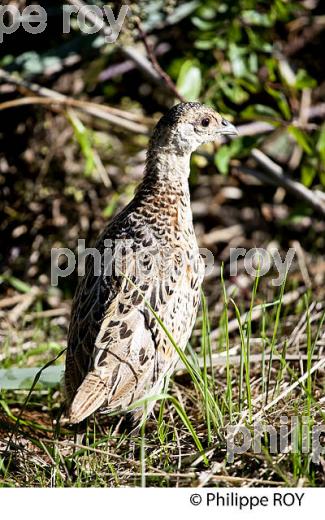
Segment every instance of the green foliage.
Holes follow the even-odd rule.
[[[91,132],[86,128],[78,117],[72,111],[68,111],[68,118],[71,124],[74,131],[74,135],[80,147],[80,149],[85,161],[84,172],[86,176],[90,176],[94,169],[95,164],[95,160],[93,148],[92,143]]]
[[[312,148],[307,135],[300,129],[296,127],[292,126],[288,126],[288,131],[294,138],[298,144],[308,155],[312,155]]]
[[[219,172],[224,175],[228,174],[230,160],[234,157],[238,156],[238,155],[243,149],[243,145],[244,139],[237,139],[232,141],[229,145],[224,145],[219,148],[215,155],[215,163],[217,167]]]
[[[316,18],[313,8],[300,2],[290,2],[282,0],[236,0],[232,2],[221,0],[197,0],[166,3],[159,0],[152,0],[136,5],[131,3],[132,13],[117,43],[132,45],[138,35],[132,24],[133,17],[139,16],[144,31],[160,39],[159,28],[167,30],[165,38],[172,46],[162,64],[175,82],[180,94],[187,100],[200,100],[215,107],[225,115],[232,115],[236,123],[248,121],[265,121],[274,125],[275,130],[280,126],[287,129],[287,143],[294,141],[303,153],[293,175],[308,186],[324,186],[324,140],[314,128],[301,128],[293,122],[298,118],[303,91],[311,89],[312,95],[318,84],[316,53],[314,60],[303,55],[304,49],[293,56],[286,54],[286,45],[298,37],[290,34],[296,19],[309,20],[310,27]],[[41,78],[54,71],[63,71],[71,56],[82,57],[87,69],[83,72],[91,90],[95,87],[106,62],[109,67],[115,55],[115,45],[106,45],[104,36],[99,34],[87,35],[81,34],[72,16],[72,34],[61,41],[49,42],[48,48],[25,49],[16,56],[11,52],[1,58],[1,66],[11,71],[18,71],[27,77]],[[135,103],[135,89],[125,81],[126,76],[122,75],[101,84],[102,93],[108,101],[115,103],[125,96]],[[89,131],[74,119],[71,123],[85,161],[85,175],[91,175],[94,169],[95,159],[92,149],[92,139]],[[227,173],[230,158],[238,156],[233,147],[223,148],[216,154],[216,163],[222,173]],[[53,6],[53,15],[62,16],[62,6]],[[94,0],[93,5],[104,5],[100,0]],[[281,158],[274,156],[274,160],[281,162]]]
[[[200,94],[201,88],[201,73],[200,69],[198,65],[195,61],[191,60],[186,60],[182,65],[180,69],[179,75],[177,81],[177,87],[180,94],[188,101],[193,101],[197,100]]]
[[[211,0],[207,2],[201,2],[191,16],[193,46],[180,66],[179,57],[175,56],[170,66],[170,70],[184,96],[188,99],[195,99],[199,90],[203,101],[216,107],[226,115],[232,114],[236,121],[265,121],[274,125],[275,130],[279,127],[287,128],[286,139],[289,144],[293,140],[302,152],[296,175],[306,186],[324,184],[324,175],[320,165],[324,162],[324,138],[314,131],[300,127],[292,122],[299,117],[299,109],[302,93],[306,89],[315,89],[317,82],[309,68],[309,63],[298,59],[297,63],[291,63],[279,51],[281,38],[285,40],[288,24],[298,17],[306,15],[310,12],[297,2],[242,0],[227,2]],[[230,159],[241,156],[241,147],[232,144],[222,146],[215,155],[215,164],[223,175],[228,172]],[[198,61],[200,74],[194,79]],[[281,163],[281,158],[272,157]]]

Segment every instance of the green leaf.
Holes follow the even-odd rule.
[[[39,74],[43,72],[44,68],[42,61],[42,57],[38,53],[34,51],[27,51],[22,54],[16,58],[16,64],[20,66],[27,72],[31,74]]]
[[[246,108],[241,112],[241,116],[246,119],[255,119],[257,118],[261,119],[270,118],[278,120],[279,118],[279,113],[271,107],[261,104],[254,104],[256,105],[251,105]]]
[[[324,186],[325,188],[325,172],[320,172],[320,174],[319,175],[322,186]]]
[[[32,287],[26,283],[19,279],[12,276],[5,275],[1,275],[3,276],[0,276],[0,282],[6,282],[8,283],[14,288],[18,291],[22,293],[28,293],[31,291]]]
[[[247,67],[245,61],[243,57],[246,53],[246,49],[244,47],[240,47],[234,43],[230,43],[229,48],[229,59],[231,63],[232,70],[235,77],[240,77],[244,76],[247,71]]]
[[[116,209],[120,196],[118,193],[114,193],[111,198],[110,202],[109,203],[104,209],[102,213],[102,215],[106,218],[110,218],[113,214]]]
[[[229,164],[231,159],[235,156],[239,154],[242,148],[243,143],[241,138],[233,140],[229,145],[224,145],[219,148],[215,155],[214,160],[215,164],[222,175],[227,175],[229,170]]]
[[[227,175],[229,170],[229,165],[231,157],[231,152],[228,146],[225,145],[220,147],[216,153],[214,158],[215,164],[222,175]]]
[[[212,30],[215,26],[215,21],[213,20],[203,20],[203,19],[196,16],[193,16],[191,20],[194,26],[198,28],[199,30],[203,31],[207,31]]]
[[[215,33],[205,33],[204,35],[204,39],[200,39],[195,41],[195,45],[194,43],[195,48],[202,50],[208,50],[214,48],[216,48],[220,50],[224,50],[228,47],[225,41],[222,37],[215,36]]]
[[[167,23],[171,25],[174,25],[179,23],[179,22],[187,17],[199,6],[200,2],[197,0],[191,0],[193,1],[189,1],[179,4],[179,6],[176,2],[171,12],[168,16],[167,19]]]
[[[243,103],[249,99],[249,95],[247,91],[242,88],[241,86],[234,82],[231,83],[224,80],[220,80],[219,85],[219,87],[230,100],[236,104],[241,104]]]
[[[40,369],[40,367],[28,367],[24,368],[18,368],[0,369],[0,389],[12,390],[21,389],[29,389],[35,377]],[[40,384],[46,387],[54,387],[59,386],[62,375],[64,369],[64,365],[53,365],[55,366],[50,366],[43,370],[39,380]]]
[[[305,88],[315,88],[317,85],[317,81],[313,78],[303,69],[299,69],[296,75],[295,86],[296,90],[301,90]]]
[[[198,99],[200,93],[202,81],[201,76],[201,71],[197,63],[193,60],[186,60],[181,67],[178,78],[177,82],[177,86],[178,90],[183,97],[188,101],[194,101]]]
[[[305,132],[304,132],[300,129],[294,126],[290,125],[289,125],[287,129],[288,131],[294,138],[299,145],[308,155],[312,155],[312,150],[308,137]]]
[[[316,148],[319,153],[323,165],[325,168],[325,124],[324,124],[321,130],[319,138],[317,143]]]
[[[271,54],[273,49],[273,44],[268,41],[267,41],[259,35],[257,31],[246,25],[245,30],[249,39],[250,47],[251,47],[256,50],[260,53],[264,53]]]
[[[265,86],[265,90],[275,99],[279,108],[285,119],[290,120],[291,118],[291,111],[288,102],[284,93],[280,91],[276,90],[271,87],[267,86]]]
[[[85,160],[85,176],[89,176],[92,174],[95,164],[95,159],[93,150],[92,145],[90,133],[77,116],[73,112],[69,111],[68,114],[68,118],[73,128],[75,137],[80,147],[83,156]]]
[[[271,27],[273,23],[273,21],[270,15],[271,14],[264,13],[266,14],[260,13],[255,9],[253,10],[246,10],[242,12],[242,18],[245,24],[266,27]]]
[[[310,187],[317,173],[315,168],[311,165],[303,165],[301,171],[301,181],[306,187]]]
[[[272,58],[267,58],[265,61],[265,66],[267,67],[269,80],[273,82],[275,82],[277,77],[276,71],[277,71],[278,62],[276,61],[274,57],[270,57]]]

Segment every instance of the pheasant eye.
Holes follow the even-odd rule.
[[[208,127],[210,123],[210,119],[208,118],[203,118],[201,122],[201,125],[204,127]]]

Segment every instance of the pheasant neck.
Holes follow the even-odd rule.
[[[176,198],[186,194],[189,196],[188,180],[190,172],[190,154],[182,155],[177,155],[170,152],[153,150],[148,153],[144,179],[142,186],[149,185],[152,190],[157,194],[164,196],[166,194],[174,195]]]
[[[173,153],[154,151],[148,152],[148,154],[144,179],[137,192],[136,198],[141,207],[142,213],[148,213],[148,217],[152,218],[155,214],[158,221],[165,222],[169,228],[171,225],[175,230],[184,231],[192,231],[192,217],[190,205],[190,197],[188,179],[190,172],[190,154],[184,155],[177,155]]]

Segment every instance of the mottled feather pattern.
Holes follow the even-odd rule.
[[[180,104],[169,112],[157,126],[150,143],[144,179],[133,199],[125,209],[115,217],[102,233],[95,246],[101,254],[101,276],[95,276],[92,258],[87,258],[85,275],[81,279],[74,298],[68,340],[65,377],[68,411],[68,420],[72,423],[80,422],[99,408],[105,408],[108,412],[125,411],[136,401],[158,393],[170,375],[177,360],[177,353],[167,336],[146,303],[150,305],[162,320],[180,348],[184,350],[189,339],[196,316],[203,273],[203,265],[198,249],[193,227],[188,184],[189,166],[188,135],[178,145],[175,130],[186,118],[197,123],[197,118],[207,113],[217,121],[220,116],[208,108],[196,103]],[[105,253],[107,241],[111,244],[109,262]],[[193,150],[197,145],[197,133],[193,134]],[[143,413],[141,409],[133,413],[138,420]],[[146,413],[150,412],[153,403],[146,408]]]

